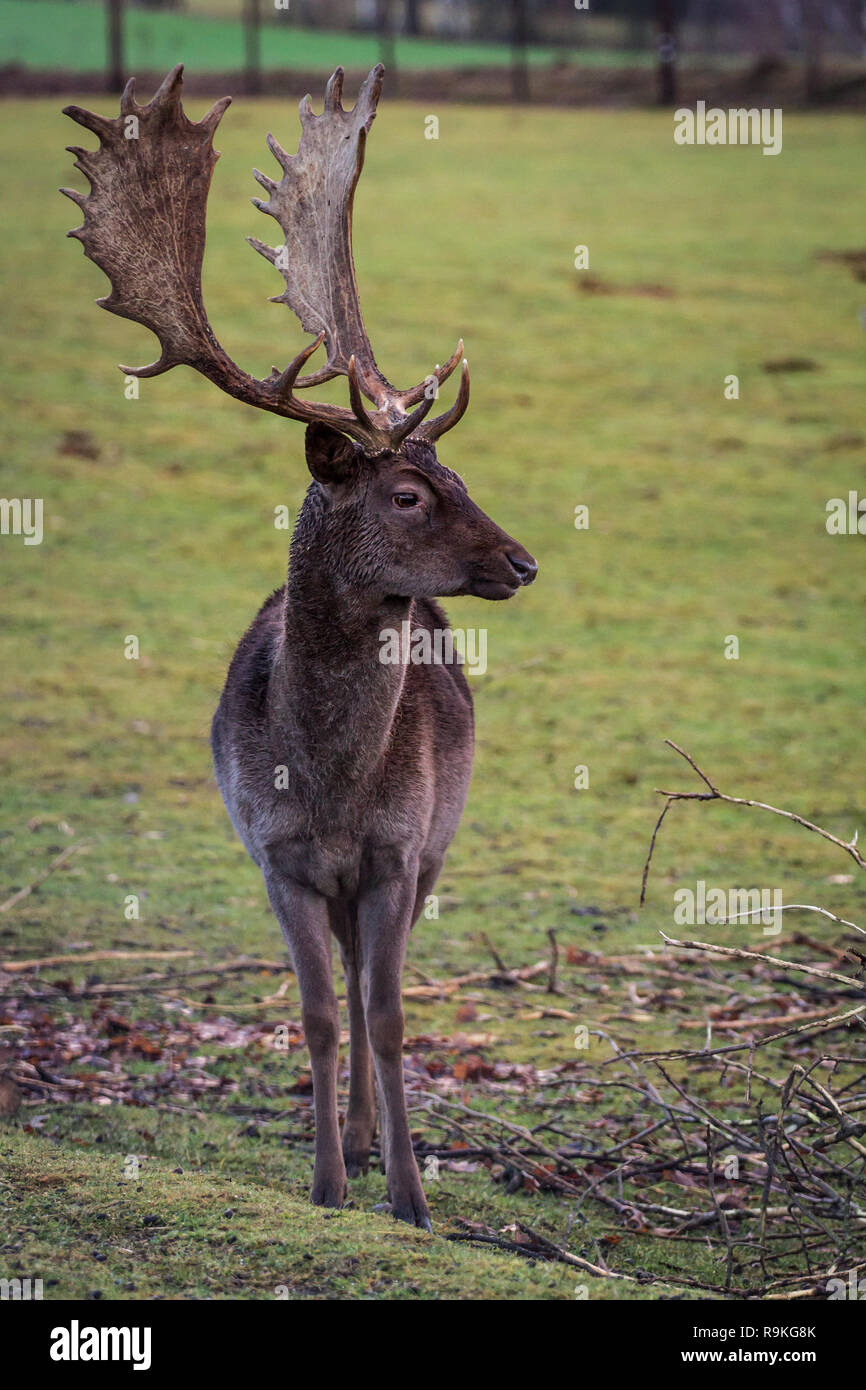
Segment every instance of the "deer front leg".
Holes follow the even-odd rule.
[[[355,1177],[368,1171],[370,1146],[375,1131],[376,1113],[373,1084],[373,1069],[362,997],[358,965],[354,945],[341,951],[346,984],[350,1029],[350,1073],[348,1105],[342,1138],[342,1149],[348,1177]]]
[[[342,1207],[346,1195],[346,1173],[340,1141],[337,1106],[337,1073],[339,1038],[339,1014],[332,976],[330,933],[326,900],[284,877],[266,871],[265,878],[268,895],[291,953],[300,989],[303,1024],[311,1060],[316,1130],[314,1178],[311,1199],[314,1204],[330,1207]]]
[[[373,1055],[381,1102],[382,1140],[389,1199],[393,1217],[432,1232],[429,1212],[412,1148],[405,1097],[402,1054],[403,1028],[401,989],[402,968],[415,899],[416,875],[384,884],[362,896],[357,907],[362,961],[361,981],[368,1036]]]

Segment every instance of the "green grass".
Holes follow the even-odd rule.
[[[104,4],[74,0],[0,0],[0,61],[44,70],[55,68],[81,72],[99,70],[106,64]],[[232,17],[128,9],[125,26],[127,65],[130,71],[169,69],[180,59],[199,72],[240,70],[244,64],[244,39],[236,5]],[[276,22],[262,26],[261,58],[265,69],[331,69],[340,63],[348,68],[370,67],[380,59],[380,45],[374,35],[303,29],[292,22],[289,14],[282,14]],[[405,71],[508,66],[511,49],[503,43],[397,38],[395,49],[397,67]],[[615,49],[567,50],[533,45],[529,51],[529,61],[537,65],[565,59],[597,65],[644,64],[648,56],[625,54]]]
[[[671,928],[676,886],[782,886],[786,901],[816,903],[863,922],[863,885],[827,883],[850,862],[796,827],[729,807],[680,806],[665,823],[644,913],[635,906],[659,786],[692,788],[692,775],[661,743],[668,735],[691,751],[725,790],[791,807],[846,838],[863,822],[863,538],[826,535],[825,500],[865,486],[862,412],[863,286],[814,251],[862,245],[862,223],[850,181],[861,136],[858,117],[785,116],[783,154],[771,160],[755,149],[677,149],[665,115],[446,110],[438,142],[427,141],[419,113],[385,98],[356,206],[356,255],[369,329],[385,372],[403,383],[420,379],[463,333],[473,370],[473,406],[440,455],[465,476],[475,499],[539,558],[539,582],[508,606],[461,599],[448,606],[455,624],[488,627],[488,673],[475,681],[479,745],[470,803],[440,884],[442,918],[418,926],[409,959],[438,978],[488,962],[482,930],[511,965],[538,960],[553,926],[561,946],[629,951]],[[259,876],[231,832],[212,780],[206,734],[234,643],[285,569],[286,536],[271,521],[279,503],[297,511],[305,486],[301,428],[244,409],[184,369],[142,385],[139,401],[126,401],[115,363],[152,361],[155,346],[146,331],[94,308],[105,279],[63,235],[77,213],[52,190],[76,179],[62,145],[81,136],[50,102],[7,103],[2,236],[7,404],[0,495],[45,498],[45,541],[38,548],[0,537],[3,660],[0,672],[1,898],[28,882],[74,836],[89,847],[0,919],[0,956],[130,946],[191,947],[213,963],[246,952],[272,958],[283,951]],[[370,1209],[383,1195],[378,1175],[353,1188],[357,1208],[332,1220],[306,1207],[309,1152],[237,1137],[238,1120],[203,1102],[203,1120],[96,1106],[55,1108],[37,1135],[11,1123],[1,1134],[8,1262],[35,1273],[51,1255],[52,1294],[266,1296],[283,1281],[301,1298],[342,1291],[365,1297],[572,1297],[574,1274],[397,1230]],[[268,128],[290,145],[297,119],[284,105],[242,101],[224,118],[211,209],[204,287],[214,328],[236,360],[260,375],[298,350],[302,336],[284,308],[265,302],[280,284],[242,237],[269,234],[248,201]],[[506,1196],[480,1174],[451,1175],[431,1197],[437,1231],[457,1214],[504,1224],[517,1216],[564,1240],[569,1209],[553,1196]],[[544,1063],[574,1056],[571,1021],[532,1022],[496,991],[480,991],[489,1056]],[[572,264],[575,244],[589,245],[591,273],[618,290],[661,284],[673,294],[584,294]],[[455,1003],[407,1005],[409,1034],[450,1033],[456,1028]],[[579,969],[563,964],[564,1006],[591,1022],[598,1006]],[[247,977],[221,983],[214,998],[228,1013],[276,987]],[[652,1047],[682,1043],[670,1013],[627,1032]],[[798,926],[829,942],[838,932],[819,918],[790,918],[771,948],[783,954]],[[269,1059],[267,1083],[287,1110],[299,1066]],[[242,1189],[244,1266],[221,1216]],[[150,1154],[139,1191],[118,1175],[127,1152]],[[86,430],[100,455],[93,460],[62,450],[65,433]],[[812,358],[816,371],[766,374],[764,361]],[[766,948],[759,930],[729,927],[717,939]],[[617,1257],[653,1270],[656,1254],[620,1246]],[[123,1003],[137,1019],[161,1014],[147,997]],[[606,1214],[590,1213],[586,1247],[590,1258]],[[258,1085],[236,1057],[224,1063],[244,1088]],[[141,896],[141,921],[124,920],[125,895]],[[624,1296],[624,1287],[593,1280],[592,1297]],[[589,765],[590,789],[572,790],[574,765]],[[575,504],[590,505],[590,530],[573,529]],[[711,1256],[683,1245],[698,1279]],[[123,659],[128,633],[140,637],[142,660]],[[740,400],[723,399],[728,373],[740,375]],[[723,659],[726,635],[739,635],[740,660]],[[163,1229],[146,1236],[140,1218],[151,1212]],[[103,1237],[110,1264],[87,1262]],[[294,982],[284,1011],[298,1017]]]
[[[254,1173],[241,1180],[221,1173],[182,1172],[159,1161],[145,1163],[139,1181],[124,1179],[122,1161],[89,1153],[47,1154],[43,1145],[27,1138],[11,1146],[0,1132],[0,1152],[5,1168],[6,1217],[28,1233],[27,1258],[31,1266],[52,1272],[43,1281],[45,1298],[87,1299],[99,1291],[105,1298],[146,1300],[155,1297],[241,1298],[326,1297],[345,1299],[430,1298],[485,1299],[493,1288],[499,1298],[571,1298],[576,1280],[573,1272],[561,1266],[529,1266],[520,1260],[458,1246],[448,1246],[445,1257],[431,1261],[432,1237],[356,1211],[324,1212],[302,1198],[284,1190],[285,1182],[262,1183]]]

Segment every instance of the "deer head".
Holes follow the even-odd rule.
[[[342,106],[343,69],[338,68],[327,84],[323,114],[315,116],[308,97],[299,104],[302,132],[297,155],[291,156],[268,134],[267,145],[283,172],[279,183],[255,169],[254,176],[270,196],[252,202],[279,223],[285,240],[277,249],[251,237],[251,245],[282,272],[286,288],[274,301],[287,304],[313,338],[285,369],[258,380],[237,367],[216,339],[204,308],[201,284],[207,197],[217,155],[212,137],[231,98],[222,98],[198,124],[187,119],[181,103],[182,65],[169,74],[147,106],[137,104],[131,80],[122,95],[120,116],[109,120],[73,105],[63,112],[99,137],[99,150],[68,147],[91,184],[90,194],[60,190],[83,208],[84,226],[68,233],[109,277],[112,293],[98,301],[102,307],[149,327],[159,338],[162,353],[150,366],[120,369],[130,375],[150,378],[181,364],[189,365],[240,401],[307,424],[306,461],[320,486],[325,526],[354,579],[410,598],[466,593],[504,599],[535,577],[536,562],[471,501],[459,476],[438,463],[434,443],[466,413],[470,386],[462,339],[451,358],[416,386],[403,390],[391,385],[377,366],[361,315],[351,243],[353,201],[382,87],[383,66],[372,69],[349,113]],[[347,377],[350,408],[311,402],[295,393],[339,376]],[[458,397],[447,412],[428,419],[439,389],[462,360]],[[323,342],[328,360],[314,372],[301,372]]]

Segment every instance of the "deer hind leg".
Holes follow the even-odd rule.
[[[411,920],[413,927],[427,904],[427,899],[431,894],[442,867],[444,860],[440,857],[419,872],[416,888],[415,899]]]
[[[401,991],[402,968],[416,894],[415,875],[407,881],[393,881],[374,888],[358,900],[358,922],[361,952],[361,986],[369,1040],[373,1055],[381,1103],[382,1143],[391,1213],[398,1219],[432,1232],[428,1209],[411,1142],[405,1097],[402,1054],[403,1022]]]
[[[337,1078],[339,1035],[339,1018],[337,1001],[333,986],[330,931],[326,899],[267,869],[265,879],[269,898],[282,929],[292,957],[300,988],[302,1019],[310,1054],[313,1081],[316,1130],[314,1178],[311,1199],[314,1204],[330,1207],[341,1207],[346,1197],[346,1173],[340,1142],[337,1106]]]
[[[374,1074],[361,992],[356,909],[354,905],[330,904],[329,909],[331,928],[339,942],[346,985],[350,1028],[350,1073],[348,1105],[342,1136],[342,1150],[348,1178],[355,1177],[368,1172],[370,1148],[376,1125],[376,1110],[374,1094]]]

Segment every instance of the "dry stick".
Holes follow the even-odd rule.
[[[559,955],[559,951],[555,933],[553,929],[549,927],[547,935],[551,945],[551,955],[549,977],[547,992],[553,994],[559,993],[557,986],[557,970]]]
[[[741,1148],[748,1149],[749,1145],[747,1138],[742,1135],[732,1126],[714,1117],[711,1111],[700,1102],[689,1096],[682,1086],[669,1075],[656,1059],[654,1064],[668,1083],[682,1098],[691,1109],[702,1115],[708,1124],[722,1133]]]
[[[618,1273],[575,1255],[553,1242],[522,1222],[516,1221],[516,1229],[532,1241],[532,1245],[510,1240],[489,1230],[485,1232],[472,1231],[447,1233],[445,1239],[449,1241],[467,1241],[490,1245],[530,1258],[547,1260],[564,1263],[597,1277],[615,1279],[631,1282],[641,1282],[633,1276]],[[673,1281],[660,1280],[666,1284]]]
[[[709,1123],[706,1129],[706,1164],[709,1190],[720,1228],[726,1244],[727,1252],[727,1258],[725,1284],[725,1293],[729,1292],[731,1287],[734,1258],[734,1248],[729,1226],[726,1215],[720,1204],[716,1191],[715,1180],[715,1136]]]
[[[489,971],[474,971],[448,980],[427,985],[405,987],[402,992],[403,997],[416,998],[438,998],[444,995],[449,995],[465,985],[494,982],[518,986],[527,989],[533,988],[529,982],[537,976],[549,971],[549,963],[545,958],[534,965],[513,970],[503,970],[493,975]]]
[[[498,970],[506,975],[510,973],[496,949],[484,931],[480,931],[480,938],[492,957]]]
[[[749,1015],[727,1020],[709,1017],[706,1022],[723,1031],[739,1031],[746,1028],[758,1028],[799,1023],[809,1023],[826,1019],[828,1011],[824,1010],[802,1011],[783,1015],[753,1016]],[[705,1019],[679,1019],[677,1025],[680,1029],[700,1029],[705,1027]],[[709,1055],[711,1049],[705,1047],[700,1055]]]
[[[823,1022],[806,1023],[760,1039],[753,1039],[747,1042],[726,1044],[708,1052],[702,1049],[671,1049],[654,1052],[638,1052],[620,1053],[619,1057],[626,1059],[638,1057],[649,1060],[654,1060],[659,1057],[682,1060],[687,1059],[713,1060],[722,1055],[765,1046],[795,1034],[827,1031],[841,1024],[866,1013],[866,1004],[862,1004],[843,1014],[830,1016]],[[605,1067],[618,1059],[613,1057],[600,1064]]]
[[[525,1141],[531,1143],[536,1143],[540,1152],[551,1159],[558,1160],[559,1156],[556,1152],[538,1143],[528,1129],[490,1113],[475,1110],[458,1101],[442,1096],[427,1092],[421,1092],[419,1096],[435,1104],[444,1105],[485,1123],[496,1125],[513,1133]]]
[[[861,980],[832,971],[825,970],[802,963],[788,961],[777,957],[733,947],[694,941],[681,941],[667,936],[663,931],[658,933],[668,945],[684,949],[700,950],[718,954],[732,956],[751,961],[758,961],[782,967],[783,969],[796,971],[816,976],[824,980],[830,979],[853,988],[859,994],[866,992],[866,984]]]
[[[61,998],[78,999],[101,997],[109,998],[115,995],[157,992],[174,993],[181,982],[204,976],[209,977],[263,970],[283,972],[287,969],[285,962],[264,961],[240,958],[240,960],[186,972],[153,974],[112,982],[64,990],[56,987],[40,992],[27,991],[26,999],[34,1001],[47,1001]],[[21,997],[19,990],[13,988],[0,992],[0,1000]],[[192,951],[162,953],[165,957],[194,955]],[[160,953],[139,952],[135,955],[160,957]],[[185,1000],[199,1007],[208,1007],[199,1001]],[[212,1007],[240,1007],[227,1004]],[[195,987],[211,988],[209,984]],[[112,952],[105,952],[108,958]]]
[[[773,1293],[768,1293],[762,1294],[762,1298],[767,1301],[786,1301],[804,1298],[811,1298],[821,1293],[825,1293],[825,1287],[820,1284],[816,1284],[804,1289]]]
[[[82,963],[89,963],[117,959],[121,960],[150,959],[160,960],[191,957],[196,954],[191,948],[165,951],[137,950],[105,950],[49,956],[25,960],[7,960],[0,963],[0,972],[15,973],[47,966]]]
[[[533,1247],[497,1235],[474,1232],[450,1232],[445,1235],[445,1241],[463,1241],[487,1245],[529,1258],[560,1262],[577,1268],[596,1277],[622,1280],[630,1282],[639,1282],[632,1276],[617,1273],[597,1266],[554,1245],[518,1223],[520,1230],[536,1239],[538,1243]],[[674,1280],[659,1280],[665,1284],[673,1284]]]
[[[862,1132],[863,1126],[856,1125],[848,1114],[842,1110],[830,1092],[819,1083],[811,1075],[807,1075],[803,1078],[810,1085],[827,1101],[839,1120],[840,1124],[840,1131],[839,1140],[846,1142],[862,1157],[866,1158],[866,1148],[853,1137],[847,1128],[853,1125],[858,1133]],[[828,1143],[837,1142],[829,1139]]]
[[[672,804],[672,799],[668,799],[659,816],[652,833],[648,855],[643,870],[641,892],[639,902],[640,906],[644,906],[646,895],[646,890],[650,866],[658,834],[662,824]],[[708,796],[704,796],[699,799],[713,799]]]
[[[767,912],[798,910],[806,910],[818,913],[842,925],[849,927],[866,937],[866,929],[846,919],[840,917],[823,907],[804,904],[781,904],[771,909],[759,908],[719,918],[719,924],[737,921],[747,917],[763,916]]]
[[[793,1134],[786,1134],[784,1128],[784,1116],[794,1096],[798,1095],[803,1083],[811,1080],[811,1073],[823,1060],[818,1056],[807,1071],[799,1063],[795,1063],[782,1089],[780,1111],[775,1123],[773,1157],[781,1156],[791,1174],[792,1179],[797,1180],[797,1176],[792,1167],[784,1145],[784,1139],[800,1161],[806,1180],[830,1198],[831,1202],[838,1206],[844,1206],[849,1213],[852,1205],[850,1191],[847,1205],[832,1187],[806,1165],[800,1150],[807,1152],[815,1163],[818,1159],[814,1148],[796,1139]],[[779,1177],[792,1201],[802,1208],[802,1203],[795,1193],[791,1191],[784,1174],[780,1172]],[[803,1236],[799,1222],[792,1210],[791,1214],[803,1241]],[[829,1237],[827,1229],[814,1215],[813,1219]],[[856,1206],[854,1210],[859,1220],[864,1214]],[[836,1166],[830,1161],[825,1160],[826,1166]],[[817,1200],[810,1196],[810,1200]]]
[[[796,1226],[800,1243],[800,1247],[806,1264],[806,1269],[810,1278],[813,1274],[812,1265],[809,1255],[809,1248],[806,1234],[803,1229],[800,1221],[792,1207],[790,1214]],[[786,1163],[790,1171],[790,1161],[787,1155],[783,1154]]]
[[[89,842],[85,840],[69,846],[58,855],[29,883],[0,904],[0,913],[6,912],[30,894],[57,869],[86,846]]]
[[[649,870],[658,833],[665,816],[675,801],[688,800],[708,801],[717,800],[767,811],[792,821],[821,836],[845,851],[861,868],[866,869],[866,861],[856,847],[858,837],[856,832],[851,841],[846,842],[814,823],[796,814],[755,800],[736,797],[721,793],[688,753],[669,739],[665,739],[665,743],[687,761],[708,788],[708,792],[670,792],[656,788],[657,793],[666,798],[665,805],[656,823],[643,873],[640,904],[644,905]]]
[[[597,1277],[618,1279],[633,1282],[639,1282],[632,1276],[618,1273],[591,1263],[583,1258],[572,1254],[518,1220],[517,1225],[519,1230],[535,1242],[550,1258],[571,1265]]]
[[[759,1257],[762,1273],[766,1281],[768,1277],[765,1261],[766,1257],[765,1235],[768,1201],[773,1182],[778,1140],[778,1129],[768,1144],[764,1137],[764,1119],[762,1103],[759,1099],[757,1106],[757,1111],[760,1137],[766,1157],[766,1170],[761,1199],[759,1239]],[[784,1102],[780,1114],[784,1111]]]
[[[796,931],[792,937],[792,944],[805,945],[815,952],[829,956],[838,964],[852,953],[849,948],[842,946],[837,946],[814,938],[801,931]]]

